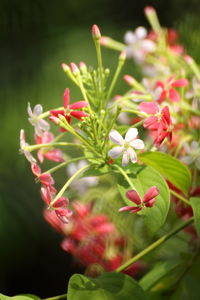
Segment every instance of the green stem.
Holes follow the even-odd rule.
[[[174,190],[170,189],[171,194],[172,194],[178,198],[183,202],[188,205],[191,205],[189,201],[184,197],[176,192]]]
[[[101,109],[105,108],[104,107],[104,97],[103,93],[104,89],[103,70],[102,57],[101,53],[101,49],[100,40],[98,39],[96,40],[94,40],[96,49],[98,65],[99,69],[100,81],[100,90],[101,100],[100,98],[101,102]]]
[[[117,168],[124,177],[132,189],[136,190],[136,188],[135,187],[126,173],[121,167],[115,164],[113,166]]]
[[[178,232],[189,225],[194,221],[194,217],[190,218],[190,219],[178,226],[170,232],[164,235],[156,241],[143,250],[135,256],[129,260],[121,266],[114,271],[119,272],[120,272],[124,270],[131,265],[143,257],[148,254],[166,241]]]
[[[73,174],[74,175],[67,180],[67,181],[56,196],[50,204],[49,206],[52,207],[55,202],[60,198],[71,183],[75,178],[91,166],[91,164],[89,164],[81,168]]]
[[[64,295],[60,295],[48,298],[42,299],[45,300],[64,300],[65,299],[66,300],[67,298],[67,294],[62,294]]]
[[[64,166],[65,166],[70,163],[80,160],[84,160],[85,158],[85,156],[81,156],[83,157],[79,157],[72,159],[71,159],[67,161],[63,162],[56,166],[42,173],[52,173],[58,170]]]
[[[72,146],[85,147],[81,144],[72,143],[64,142],[59,142],[55,143],[41,144],[34,145],[30,145],[25,147],[25,149],[30,152],[31,152],[35,150],[37,150],[41,148],[51,147],[58,146]]]
[[[111,94],[113,90],[119,75],[121,71],[125,61],[123,60],[119,60],[119,62],[115,73],[112,80],[110,87],[108,91],[106,100],[109,100]]]

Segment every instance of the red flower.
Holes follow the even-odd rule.
[[[88,114],[82,111],[81,111],[77,109],[81,109],[87,106],[89,104],[85,101],[79,101],[72,104],[69,104],[70,100],[70,92],[69,88],[67,88],[64,93],[64,105],[63,103],[64,109],[62,110],[52,110],[50,111],[50,115],[55,117],[59,117],[59,115],[63,115],[66,119],[69,124],[71,120],[71,116],[72,116],[79,120],[82,120],[83,117],[87,117],[88,115]],[[65,131],[63,128],[62,131]]]
[[[132,213],[138,212],[139,211],[145,207],[151,207],[154,205],[155,201],[155,197],[158,196],[159,192],[159,191],[156,186],[152,186],[146,193],[143,198],[142,200],[135,190],[131,190],[127,191],[126,196],[130,201],[134,202],[137,206],[126,206],[119,209],[120,213],[122,211],[129,211]]]
[[[179,79],[175,80],[173,76],[170,76],[164,84],[162,81],[157,81],[156,86],[157,87],[161,87],[162,89],[162,91],[158,100],[156,100],[160,103],[162,102],[167,98],[168,98],[173,102],[178,102],[180,101],[180,97],[179,93],[175,90],[175,87],[184,87],[188,85],[188,80],[184,78]]]
[[[31,164],[31,168],[34,175],[37,176],[37,177],[41,183],[45,186],[51,186],[55,183],[53,178],[50,173],[41,173],[41,169],[36,163],[32,163],[34,164]]]
[[[143,102],[139,104],[139,109],[142,111],[152,115],[146,119],[144,123],[144,127],[149,129],[153,131],[154,138],[154,142],[156,145],[160,145],[163,141],[166,137],[167,138],[171,141],[172,137],[171,127],[172,123],[171,121],[170,114],[168,106],[166,106],[161,110],[159,106],[156,102]]]

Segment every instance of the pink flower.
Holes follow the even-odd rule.
[[[154,142],[156,145],[160,145],[163,141],[166,137],[167,138],[171,141],[172,137],[171,127],[172,123],[168,106],[166,106],[162,109],[160,109],[159,105],[155,102],[143,102],[139,104],[139,109],[144,112],[151,115],[151,116],[146,119],[144,123],[144,127],[149,129],[153,131],[154,135]]]
[[[126,206],[119,209],[120,213],[122,211],[129,211],[132,213],[138,212],[139,211],[146,207],[151,207],[154,205],[155,201],[155,197],[159,195],[159,191],[156,186],[152,186],[152,187],[148,189],[142,200],[135,190],[131,190],[127,191],[126,196],[129,200],[136,204],[138,206]]]
[[[64,162],[63,153],[60,149],[55,149],[51,147],[51,145],[50,144],[49,148],[41,148],[37,153],[38,158],[41,163],[44,161],[44,157],[45,158],[52,161],[59,162]],[[37,144],[47,144],[53,142],[54,138],[54,137],[53,133],[46,131],[44,132],[43,132],[41,136],[39,136],[35,135],[35,140]]]
[[[81,111],[77,109],[81,109],[87,106],[89,104],[85,101],[79,101],[72,104],[69,104],[70,100],[70,92],[69,88],[67,88],[64,93],[64,109],[62,110],[52,110],[50,111],[50,115],[55,117],[59,117],[59,115],[63,115],[66,119],[69,124],[72,116],[79,120],[82,120],[83,117],[87,117],[88,115],[88,114],[82,111]],[[65,131],[63,128],[62,131]]]
[[[188,80],[184,78],[179,79],[175,80],[173,76],[170,76],[165,83],[161,81],[157,81],[156,86],[157,87],[161,87],[162,89],[162,94],[161,92],[159,99],[157,100],[160,104],[163,101],[167,98],[168,98],[173,102],[178,102],[180,101],[180,97],[179,93],[175,90],[175,87],[184,87],[188,85]]]
[[[51,186],[55,183],[53,178],[50,173],[41,173],[41,169],[36,163],[32,163],[31,166],[32,171],[35,176],[37,176],[37,177],[42,184],[46,186]]]

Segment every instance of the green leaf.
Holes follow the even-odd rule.
[[[183,260],[177,259],[177,256],[175,260],[173,260],[163,261],[155,265],[155,267],[146,274],[139,282],[142,288],[146,291],[150,289],[157,284],[161,280],[170,273],[175,271],[174,270],[176,269],[183,265]]]
[[[148,166],[149,167],[140,166],[140,168],[137,168],[137,172],[133,175],[129,175],[129,177],[136,189],[141,198],[142,198],[150,187],[155,186],[159,189],[159,194],[156,198],[154,206],[150,208],[144,208],[140,213],[144,218],[145,225],[147,230],[150,235],[154,235],[158,230],[164,223],[166,219],[169,210],[170,202],[170,196],[169,189],[165,181],[161,175],[154,169]],[[127,199],[125,195],[127,191],[131,189],[129,185],[122,175],[118,175],[118,188],[126,204],[131,206],[134,204]],[[129,212],[123,212],[124,214]]]
[[[154,168],[155,169],[168,180],[175,186],[181,190],[187,195],[191,184],[191,174],[187,166],[181,162],[177,159],[173,157],[168,154],[159,152],[147,152],[139,155],[139,159],[144,163]]]
[[[34,295],[28,294],[24,294],[11,297],[3,295],[4,294],[0,294],[0,300],[40,300],[40,298]]]
[[[190,198],[190,200],[192,207],[194,215],[194,221],[195,227],[199,236],[200,236],[200,197],[194,197]]]
[[[103,167],[90,169],[83,173],[82,177],[98,176],[101,176],[109,173],[110,171],[111,173],[111,169],[109,165],[104,165]]]
[[[89,278],[83,275],[79,274],[75,274],[70,278],[68,288],[67,296],[68,300],[123,300],[147,300],[145,293],[137,282],[129,276],[121,273],[109,272],[111,273],[104,273],[100,276],[96,278]]]

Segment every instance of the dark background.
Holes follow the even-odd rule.
[[[89,64],[96,65],[94,48],[91,37],[90,30],[93,23],[98,24],[103,34],[122,41],[125,31],[140,25],[149,26],[143,14],[143,9],[147,4],[156,7],[162,26],[175,27],[180,33],[180,40],[186,47],[189,53],[200,62],[200,27],[199,23],[200,11],[200,5],[198,0],[139,1],[103,0],[92,1],[88,0],[81,1],[67,0],[50,1],[38,0],[0,0],[0,64],[1,68],[0,77],[0,97],[1,101],[0,116],[1,127],[0,168],[0,291],[10,296],[21,293],[31,293],[43,297],[49,297],[66,292],[67,282],[70,275],[81,270],[73,261],[71,257],[60,248],[61,237],[43,220],[42,212],[43,206],[39,193],[39,188],[35,183],[27,162],[24,157],[19,155],[19,134],[20,128],[25,128],[27,139],[32,139],[33,130],[27,120],[27,102],[31,102],[32,106],[38,103],[42,104],[45,110],[60,105],[65,87],[72,87],[72,94],[74,98],[78,93],[66,77],[61,68],[61,63],[73,61],[77,63],[82,60]],[[105,64],[111,67],[115,64],[117,55],[106,48],[103,52]],[[126,68],[133,67],[132,62]]]

